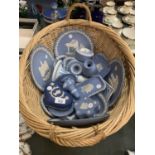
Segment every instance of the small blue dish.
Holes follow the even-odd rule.
[[[83,82],[76,85],[76,88],[79,93],[81,98],[87,98],[97,94],[101,92],[106,88],[106,84],[102,77],[98,75],[99,76],[95,76],[91,78],[90,78],[87,80]]]
[[[30,68],[32,77],[37,87],[42,91],[43,91],[48,82],[51,80],[52,73],[54,68],[55,61],[53,56],[47,48],[43,46],[38,46],[34,49],[33,49],[30,60]]]
[[[92,52],[93,50],[93,45],[91,40],[87,34],[80,30],[75,29],[71,29],[73,30],[70,30],[66,32],[66,31],[60,34],[60,36],[58,37],[56,42],[55,45],[54,49],[56,57],[57,57],[61,58],[60,57],[65,55],[70,56],[75,56],[75,52],[76,50],[84,47],[90,49]]]
[[[117,100],[121,93],[122,87],[124,86],[125,72],[125,71],[122,61],[118,59],[116,59],[112,61],[111,60],[110,67],[111,65],[111,69],[109,73],[105,78],[105,79],[110,85],[114,90],[114,92],[112,96],[110,97],[109,102],[109,106],[111,107]]]
[[[42,15],[43,13],[43,16],[46,20],[51,21],[52,21],[52,13],[53,15],[56,10],[58,14],[58,16],[59,19],[64,19],[67,13],[67,10],[64,8],[59,8],[54,10],[52,9],[47,8],[49,9],[44,9]]]
[[[79,100],[78,100],[74,103],[75,113],[75,115],[79,118],[87,118],[94,117],[96,113],[97,114],[100,110],[100,103],[90,98],[83,98]]]
[[[107,58],[102,54],[97,54],[93,57],[93,61],[95,62],[98,73],[104,78],[110,71],[110,66]]]

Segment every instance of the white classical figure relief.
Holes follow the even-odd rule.
[[[44,62],[40,61],[40,67],[38,68],[42,78],[43,78],[44,81],[48,80],[50,76],[50,69],[46,60]]]
[[[78,40],[74,39],[71,40],[71,41],[65,44],[67,46],[68,54],[73,54],[74,53],[76,49],[84,48],[84,45],[78,42]]]
[[[114,74],[111,74],[110,78],[108,80],[109,84],[111,85],[114,90],[114,92],[115,92],[118,86],[118,81],[119,83],[118,79],[118,75],[114,76]]]

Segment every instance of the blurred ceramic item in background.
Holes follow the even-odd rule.
[[[135,10],[133,9],[131,9],[130,12],[131,15],[135,15]]]
[[[127,38],[133,40],[135,39],[135,27],[126,27],[128,28],[124,28],[122,32],[122,35]]]
[[[107,15],[104,19],[104,23],[110,26],[112,26],[116,28],[122,28],[123,26],[123,25],[120,19],[115,15]]]
[[[114,91],[108,102],[110,107],[111,106],[117,101],[118,97],[120,97],[121,92],[123,85],[124,87],[125,72],[124,67],[122,61],[118,59],[114,59],[113,61],[112,59],[110,66],[111,64],[111,69],[109,73],[105,78],[105,79],[110,86],[112,87]]]
[[[37,87],[42,91],[43,91],[46,85],[51,79],[53,70],[54,70],[54,67],[55,61],[53,56],[47,48],[43,46],[38,46],[34,49],[33,50],[31,56],[30,64],[30,68],[32,76],[33,79]]]
[[[117,10],[113,7],[107,7],[107,6],[103,8],[103,12],[104,14],[115,15],[117,14]]]
[[[81,49],[77,49],[75,54],[75,58],[80,61],[84,62],[85,60],[93,57],[94,56],[94,52],[91,50],[87,48],[79,48]]]
[[[55,45],[54,50],[56,57],[65,56],[63,55],[72,56],[74,57],[75,55],[75,51],[82,48],[87,48],[92,51],[93,51],[93,45],[91,40],[89,36],[84,32],[80,30],[76,29],[71,29],[73,30],[68,30],[66,33],[66,31],[61,34],[60,35],[57,39]]]
[[[132,7],[134,5],[133,1],[127,1],[123,3],[125,4],[124,5],[128,7]]]
[[[128,45],[132,50],[134,54],[135,44],[135,28],[134,27],[130,27],[128,28],[124,28],[122,32],[122,37],[121,35],[122,38]]]
[[[131,15],[127,15],[123,17],[122,16],[122,21],[127,24],[130,25],[134,25],[135,23],[135,16]]]
[[[113,1],[110,1],[106,2],[106,5],[110,7],[114,7],[115,6],[115,2]]]
[[[130,13],[132,9],[132,7],[124,6],[120,6],[122,7],[118,7],[118,9],[117,9],[120,14],[126,15],[130,14]]]
[[[96,64],[95,64],[93,60],[89,59],[87,59],[84,61],[83,68],[83,75],[86,77],[90,77],[96,74],[97,72]]]

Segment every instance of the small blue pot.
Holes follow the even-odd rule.
[[[96,74],[97,74],[97,69],[95,64],[93,60],[89,59],[87,59],[84,61],[83,68],[83,75],[87,77],[90,77]]]

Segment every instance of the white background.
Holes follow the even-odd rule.
[[[136,155],[151,155],[155,154],[155,93],[155,16],[155,0],[136,0],[136,51],[135,49],[136,57],[136,121]],[[1,19],[0,26],[0,134],[1,152],[0,154],[5,155],[18,155],[18,145],[19,141],[18,136],[19,129],[18,128],[19,94],[19,77],[18,73],[19,67],[19,38],[18,29],[19,21],[18,23],[19,17],[18,10],[19,4],[18,0],[14,1],[1,1],[0,18]]]

